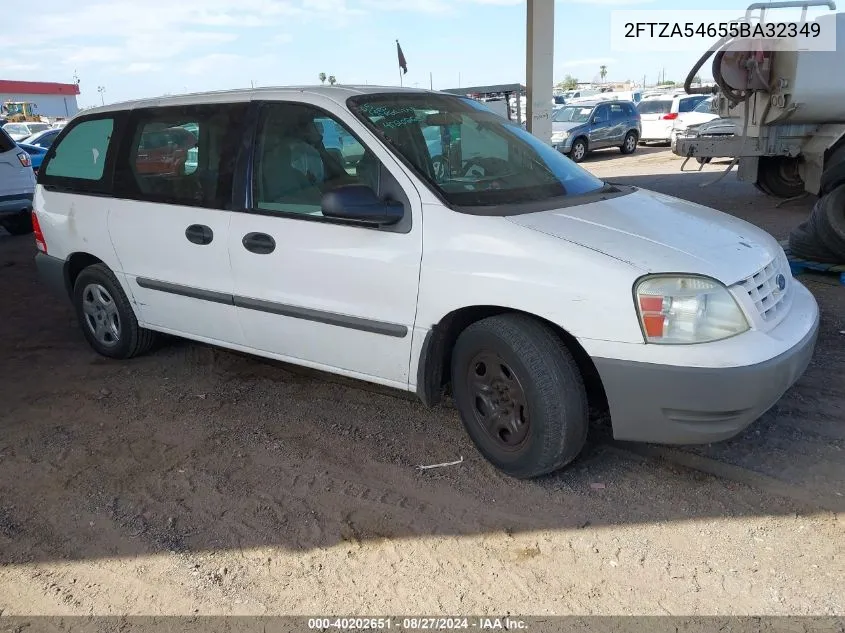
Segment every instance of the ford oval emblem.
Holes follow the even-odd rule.
[[[786,277],[782,274],[778,274],[775,279],[778,290],[781,292],[785,290],[787,283]]]

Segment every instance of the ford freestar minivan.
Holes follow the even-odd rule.
[[[75,117],[54,143],[39,173],[32,216],[41,277],[72,300],[83,334],[98,353],[121,360],[147,351],[159,331],[415,392],[430,406],[449,388],[468,434],[485,457],[510,476],[529,477],[559,469],[577,456],[585,442],[590,408],[608,406],[615,438],[659,443],[706,443],[734,436],[772,406],[806,369],[816,342],[819,309],[810,292],[792,277],[783,250],[769,234],[731,216],[676,198],[599,180],[545,143],[471,99],[420,90],[338,86],[249,90],[163,98],[102,107]],[[341,157],[325,145],[330,128],[358,143]],[[173,136],[176,129],[181,140],[149,155],[146,140],[155,135]],[[434,129],[443,161],[436,171],[428,147]]]

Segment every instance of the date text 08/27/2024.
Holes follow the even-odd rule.
[[[382,617],[367,618],[363,617],[351,617],[347,618],[328,617],[324,618],[309,618],[308,623],[308,629],[317,631],[348,630],[360,631],[365,630],[387,630],[391,629],[415,631],[420,630],[466,630],[470,629],[487,630],[527,630],[527,623],[517,618],[506,617],[502,618],[494,617],[407,617],[400,618]]]

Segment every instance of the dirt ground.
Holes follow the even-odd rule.
[[[100,358],[85,344],[69,306],[51,298],[35,279],[32,238],[2,235],[0,241],[0,613],[5,615],[208,614],[582,614],[845,614],[845,567],[843,563],[845,482],[845,289],[828,278],[805,279],[823,307],[822,333],[815,359],[802,380],[752,428],[735,440],[707,447],[667,450],[614,444],[601,426],[594,429],[587,451],[566,472],[523,483],[501,476],[476,453],[451,407],[429,410],[398,394],[184,341],[172,340],[147,356],[123,363]],[[782,239],[808,213],[812,199],[779,207],[732,174],[714,186],[698,186],[719,175],[725,164],[711,165],[702,173],[680,174],[680,161],[665,149],[642,148],[632,157],[601,151],[583,164],[596,174],[704,203],[749,219]],[[461,465],[422,471],[417,466],[461,459]]]

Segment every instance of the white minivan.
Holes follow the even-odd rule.
[[[422,90],[369,87],[319,87],[262,89],[180,96],[104,106],[75,117],[53,144],[39,173],[33,211],[37,266],[44,281],[73,302],[84,337],[99,354],[124,360],[150,349],[157,333],[166,333],[414,392],[429,406],[449,392],[472,440],[487,459],[510,476],[531,477],[554,471],[574,459],[585,444],[590,409],[607,409],[617,439],[665,443],[707,443],[734,436],[771,407],[804,372],[815,347],[819,314],[813,295],[792,277],[784,252],[769,234],[739,219],[680,199],[598,179],[543,142],[472,99]],[[361,145],[356,160],[344,163],[323,144],[326,118]],[[443,161],[436,171],[429,150],[433,128]]]

